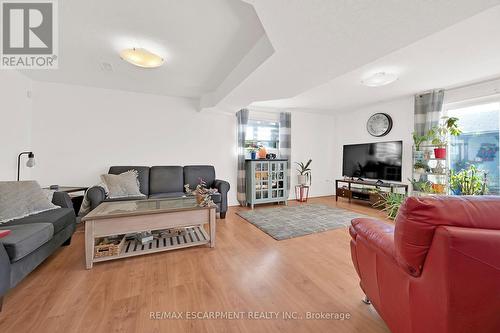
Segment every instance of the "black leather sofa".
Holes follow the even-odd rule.
[[[192,165],[188,166],[155,166],[151,167],[143,166],[111,166],[108,172],[110,174],[119,174],[131,170],[137,170],[140,187],[140,192],[151,199],[160,198],[173,198],[185,196],[184,188],[184,184],[188,184],[192,190],[199,184],[199,180],[203,179],[209,188],[216,188],[219,192],[212,196],[212,199],[217,206],[217,210],[220,214],[220,218],[224,219],[227,211],[227,194],[230,188],[230,184],[226,181],[216,179],[214,166],[206,165]],[[87,192],[87,197],[91,204],[91,209],[96,208],[100,203],[108,201],[128,200],[141,199],[132,197],[113,199],[107,198],[104,188],[97,186],[93,186]]]
[[[12,230],[9,235],[0,239],[0,312],[3,298],[9,289],[13,288],[31,272],[62,245],[69,245],[73,234],[76,228],[76,218],[71,199],[67,193],[61,192],[55,192],[52,201],[54,204],[63,207],[32,215],[0,224],[0,230]]]

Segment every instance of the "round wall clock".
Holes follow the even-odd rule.
[[[367,131],[373,136],[377,137],[381,137],[387,135],[391,131],[393,124],[392,118],[388,114],[384,113],[376,113],[369,118],[367,122]]]

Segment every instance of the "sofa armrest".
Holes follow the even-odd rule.
[[[90,202],[91,206],[90,209],[92,210],[94,209],[101,203],[106,199],[106,193],[104,188],[100,186],[94,186],[90,188],[89,188],[86,193],[87,198]]]
[[[73,210],[73,204],[71,198],[68,193],[64,192],[54,192],[53,196],[52,203],[63,208],[72,208]]]
[[[0,297],[4,296],[10,288],[10,277],[11,273],[10,260],[4,246],[1,242],[1,239],[0,241]]]
[[[227,194],[230,189],[230,185],[228,181],[220,180],[216,179],[214,182],[213,187],[216,188],[221,195],[221,203],[220,212],[224,214],[227,210],[228,205],[227,202]]]
[[[377,250],[379,250],[384,254],[395,259],[394,229],[393,225],[375,219],[363,218],[357,218],[352,221],[349,231],[354,241],[356,241],[358,236],[361,236],[368,243]]]

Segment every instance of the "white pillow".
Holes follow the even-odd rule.
[[[108,174],[101,175],[101,180],[106,186],[108,193],[108,197],[112,199],[115,198],[138,197],[145,197],[145,195],[140,192],[140,188],[138,178],[138,174],[137,170],[130,170],[125,172],[118,175]]]
[[[58,208],[61,208],[53,204],[52,203],[36,181],[0,181],[0,224],[16,219],[22,218],[31,215]]]

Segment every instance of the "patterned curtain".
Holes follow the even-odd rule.
[[[290,189],[290,178],[291,156],[291,113],[287,112],[281,112],[280,115],[279,140],[279,152],[280,158],[288,159],[287,181],[288,193]]]
[[[433,127],[438,124],[442,114],[444,95],[444,90],[435,90],[417,95],[415,97],[414,126],[415,132],[419,135],[424,135]]]
[[[242,109],[236,113],[238,124],[238,164],[237,187],[237,199],[241,206],[246,206],[246,188],[245,165],[246,154],[245,151],[245,146],[246,128],[248,121],[249,115],[249,111],[246,109]]]

